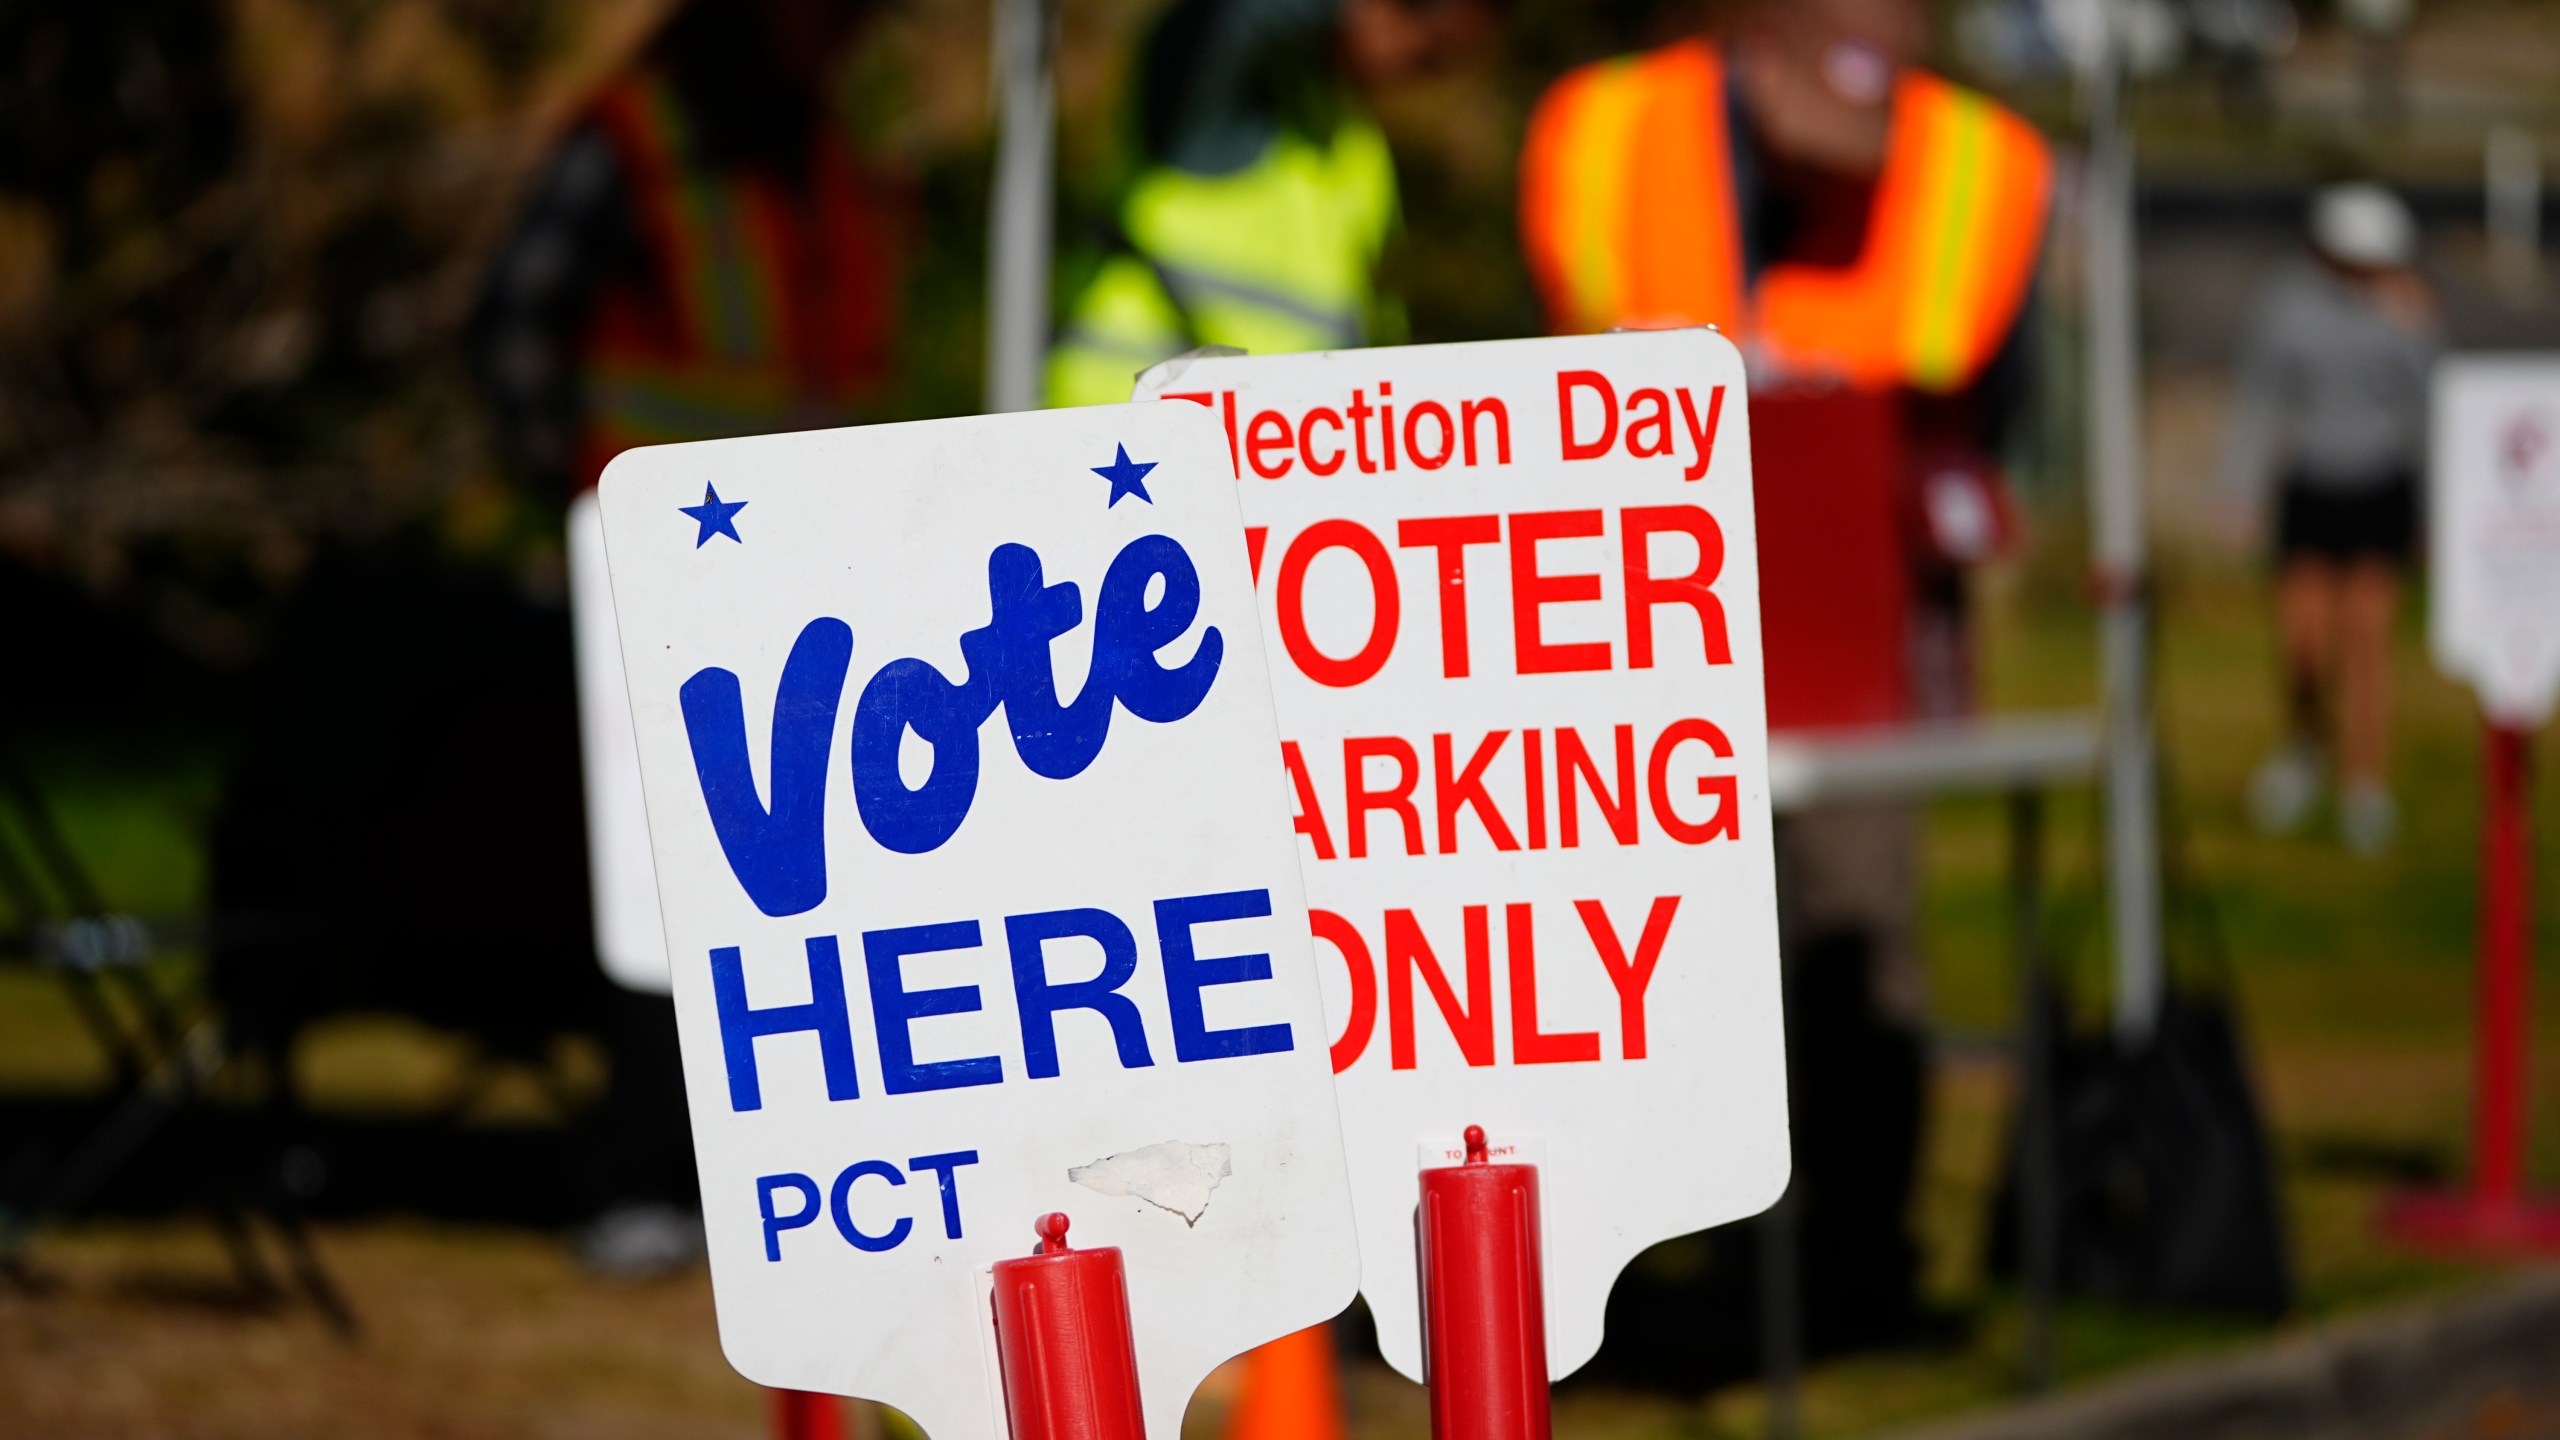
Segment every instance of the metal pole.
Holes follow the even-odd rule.
[[[1037,406],[1042,362],[1047,344],[1053,210],[1054,97],[1052,0],[993,0],[993,76],[999,110],[1000,131],[990,211],[985,407],[990,413],[1026,410]]]
[[[2503,124],[2491,127],[2484,146],[2485,215],[2493,276],[2518,297],[2529,298],[2539,278],[2540,254],[2541,169],[2537,146],[2530,133],[2517,125]]]
[[[2051,1030],[2041,950],[2043,810],[2040,792],[2022,788],[2012,793],[2009,801],[2014,942],[2020,977],[2017,1076],[2019,1086],[2017,1167],[2018,1263],[2022,1303],[2021,1376],[2023,1388],[2032,1394],[2051,1388],[2055,1377],[2055,1317],[2059,1264],[2059,1198]]]
[[[1792,1187],[1758,1221],[1762,1366],[1766,1400],[1765,1440],[1796,1440],[1801,1433],[1802,1318],[1796,1201]]]
[[[2150,705],[2148,560],[2142,477],[2140,376],[2134,265],[2133,155],[2121,112],[2120,60],[2110,4],[2089,92],[2089,153],[2085,203],[2093,549],[2100,606],[2102,683],[2106,728],[2107,867],[2114,957],[2114,1018],[2118,1040],[2128,1046],[2147,1040],[2158,1017],[2164,989],[2157,840],[2155,737]]]

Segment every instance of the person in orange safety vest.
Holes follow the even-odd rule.
[[[497,412],[499,440],[518,477],[561,498],[594,482],[612,456],[631,446],[853,424],[884,384],[893,332],[902,204],[859,160],[829,82],[875,3],[779,0],[730,5],[694,0],[671,15],[635,63],[605,82],[543,168],[495,265],[472,325],[472,358]]]
[[[1520,160],[1520,221],[1529,268],[1557,333],[1713,324],[1740,347],[1749,366],[1770,721],[1780,731],[1900,723],[1961,712],[1970,686],[1961,626],[1964,569],[2001,546],[2011,525],[1995,459],[2022,404],[2033,326],[2027,321],[2053,184],[2049,149],[2029,124],[1991,100],[1916,67],[1928,30],[1918,0],[1750,0],[1713,33],[1568,72],[1538,102]],[[1916,814],[1899,802],[1784,816],[1776,833],[1788,990],[1807,1341],[1829,1349],[1906,1336],[1916,1322],[1916,1250],[1908,1230],[1921,1112],[1923,988],[1916,941]],[[1609,1333],[1649,1333],[1642,1282],[1633,1272],[1613,1301]]]
[[[841,74],[870,21],[885,8],[875,0],[687,0],[672,11],[634,59],[603,82],[542,165],[494,262],[470,327],[469,356],[492,409],[497,447],[529,509],[556,519],[617,453],[634,446],[853,424],[877,408],[891,368],[904,198],[868,170],[854,149]],[[602,1029],[614,1065],[598,1164],[601,1210],[578,1238],[587,1262],[607,1272],[642,1275],[690,1263],[702,1244],[670,1004],[659,996],[611,992]],[[574,799],[578,778],[573,766],[558,778]],[[594,970],[591,953],[558,960]]]

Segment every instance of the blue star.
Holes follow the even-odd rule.
[[[1113,465],[1092,468],[1093,472],[1109,481],[1112,488],[1107,507],[1115,506],[1123,496],[1131,495],[1152,505],[1152,498],[1141,482],[1156,466],[1156,462],[1138,463],[1132,461],[1123,445],[1119,445]]]
[[[735,542],[743,543],[732,518],[750,502],[721,502],[713,486],[706,484],[705,499],[701,506],[679,507],[680,512],[699,522],[700,529],[696,542],[697,549],[716,536],[723,534]]]

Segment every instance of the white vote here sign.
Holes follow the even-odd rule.
[[[1326,1037],[1245,549],[1222,431],[1198,410],[1150,404],[638,449],[615,460],[602,484],[606,539],[664,915],[724,1350],[744,1375],[771,1386],[869,1396],[904,1408],[937,1440],[1000,1440],[1006,1430],[984,1283],[993,1260],[1030,1253],[1036,1216],[1067,1211],[1076,1247],[1122,1246],[1150,1429],[1172,1437],[1197,1380],[1231,1354],[1338,1312],[1358,1274]]]
[[[1218,416],[1242,497],[1329,1014],[1368,1296],[1388,1361],[1420,1379],[1413,1222],[1418,1154],[1453,1159],[1467,1124],[1541,1165],[1550,1373],[1566,1375],[1597,1351],[1611,1282],[1646,1245],[1763,1210],[1784,1188],[1789,1168],[1754,526],[1743,368],[1730,343],[1694,330],[1323,354],[1177,359],[1142,376],[1138,393]]]
[[[575,497],[569,509],[566,547],[574,641],[592,925],[598,960],[610,979],[629,989],[664,995],[671,987],[618,629],[615,623],[600,504],[592,490]]]
[[[2560,355],[2471,355],[2450,357],[2438,364],[2433,383],[2430,537],[2431,639],[2439,667],[2475,686],[2485,710],[2501,723],[2531,725],[2548,718],[2560,696]]]

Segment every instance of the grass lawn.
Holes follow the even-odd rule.
[[[2299,838],[2261,837],[2242,813],[2246,775],[2277,734],[2278,698],[2263,582],[2239,562],[2192,559],[2168,566],[2161,589],[2160,722],[2186,853],[2219,919],[2277,1146],[2300,1297],[2291,1325],[2477,1278],[2482,1268],[2418,1258],[2380,1243],[2375,1208],[2409,1174],[2462,1175],[2468,1163],[2474,898],[2480,798],[2478,720],[2467,692],[2440,678],[2425,660],[2421,605],[2405,606],[2395,785],[2404,810],[2401,842],[2386,859],[2361,861],[2339,848],[2323,819]],[[1976,1317],[1974,1339],[1959,1353],[1874,1357],[1817,1368],[1805,1401],[1813,1434],[1848,1434],[1993,1402],[2014,1383],[2019,1328],[2013,1297],[1987,1288],[1981,1276],[1981,1219],[1995,1175],[2012,1089],[2005,1065],[1958,1059],[1937,1074],[1922,1212],[1935,1298]],[[2006,929],[2006,830],[1996,801],[1963,799],[1933,808],[1928,856],[1928,940],[1938,1021],[1955,1033],[2005,1032],[2015,1019],[2015,982]],[[1984,686],[1995,709],[2085,706],[2094,692],[2090,610],[2074,583],[2058,572],[2004,576],[1984,596]],[[2257,1338],[2258,1326],[2074,1304],[2062,1315],[2058,1348],[2066,1379]],[[2086,1001],[2104,997],[2104,914],[2097,897],[2097,817],[2088,795],[2061,798],[2048,826],[2054,938]],[[2543,1046],[2535,1072],[2534,1173],[2548,1184],[2560,1179],[2560,1042]],[[2560,1018],[2560,925],[2549,902],[2541,910],[2535,1030],[2551,1037]],[[1713,1433],[1756,1434],[1762,1399],[1748,1388],[1711,1399],[1703,1423]],[[2536,801],[2539,832],[2560,835],[2560,783],[2543,783]],[[2560,896],[2560,858],[2546,845],[2535,866],[2541,896]],[[2545,734],[2536,755],[2546,777],[2560,761],[2560,744]]]
[[[2278,1144],[2301,1299],[2293,1325],[2477,1278],[2481,1269],[2414,1258],[2377,1242],[2372,1214],[2397,1175],[2465,1168],[2479,735],[2469,699],[2425,664],[2417,603],[2407,607],[2398,774],[2405,833],[2388,859],[2354,860],[2325,835],[2268,840],[2248,829],[2239,804],[2246,773],[2275,734],[2275,702],[2262,586],[2237,562],[2178,565],[2163,587],[2162,722],[2188,854],[2220,915]],[[392,1221],[330,1227],[322,1241],[373,1328],[360,1347],[341,1346],[309,1315],[244,1312],[221,1301],[219,1254],[196,1223],[75,1226],[41,1248],[57,1288],[0,1296],[0,1433],[47,1435],[413,1435],[756,1434],[761,1401],[718,1357],[704,1276],[628,1288],[583,1277],[548,1236]],[[1957,1046],[1935,1076],[1921,1207],[1933,1299],[1971,1322],[1954,1350],[1852,1358],[1815,1367],[1803,1403],[1812,1434],[1857,1434],[1997,1403],[2013,1386],[2019,1328],[2013,1298],[1982,1279],[1982,1225],[2011,1092],[2007,1068],[1981,1047]],[[217,769],[210,754],[131,757],[95,741],[70,741],[35,756],[77,844],[117,900],[147,913],[186,915],[203,891],[200,837]],[[1928,939],[1938,1020],[1952,1035],[1997,1036],[2013,1019],[2002,812],[1994,801],[1958,799],[1932,809],[1928,853]],[[1996,578],[1984,595],[1985,685],[1996,709],[2050,709],[2088,704],[2094,668],[2086,603],[2058,565]],[[67,1090],[95,1085],[101,1072],[67,1011],[38,977],[0,971],[0,1091]],[[1759,1433],[1764,1397],[1747,1385],[1692,1403],[1571,1385],[1558,1399],[1559,1432],[1624,1440]],[[2060,1360],[2072,1379],[2259,1337],[2240,1322],[2072,1305],[2062,1317]],[[351,1108],[392,1104],[450,1070],[450,1044],[406,1026],[373,1024],[328,1036],[305,1073]],[[2091,797],[2064,795],[2049,823],[2055,940],[2089,993],[2104,989]],[[1428,1433],[1419,1391],[1372,1363],[1346,1377],[1358,1440],[1406,1440]],[[2560,1036],[2560,866],[2547,846],[2536,867],[2544,904],[2536,1028]],[[2560,1180],[2560,1043],[2545,1045],[2536,1073],[2535,1174]],[[1214,1384],[1194,1407],[1195,1440],[1211,1435],[1224,1389]],[[2541,832],[2560,835],[2560,782],[2538,795]],[[2560,768],[2560,747],[2545,735],[2538,758]]]

